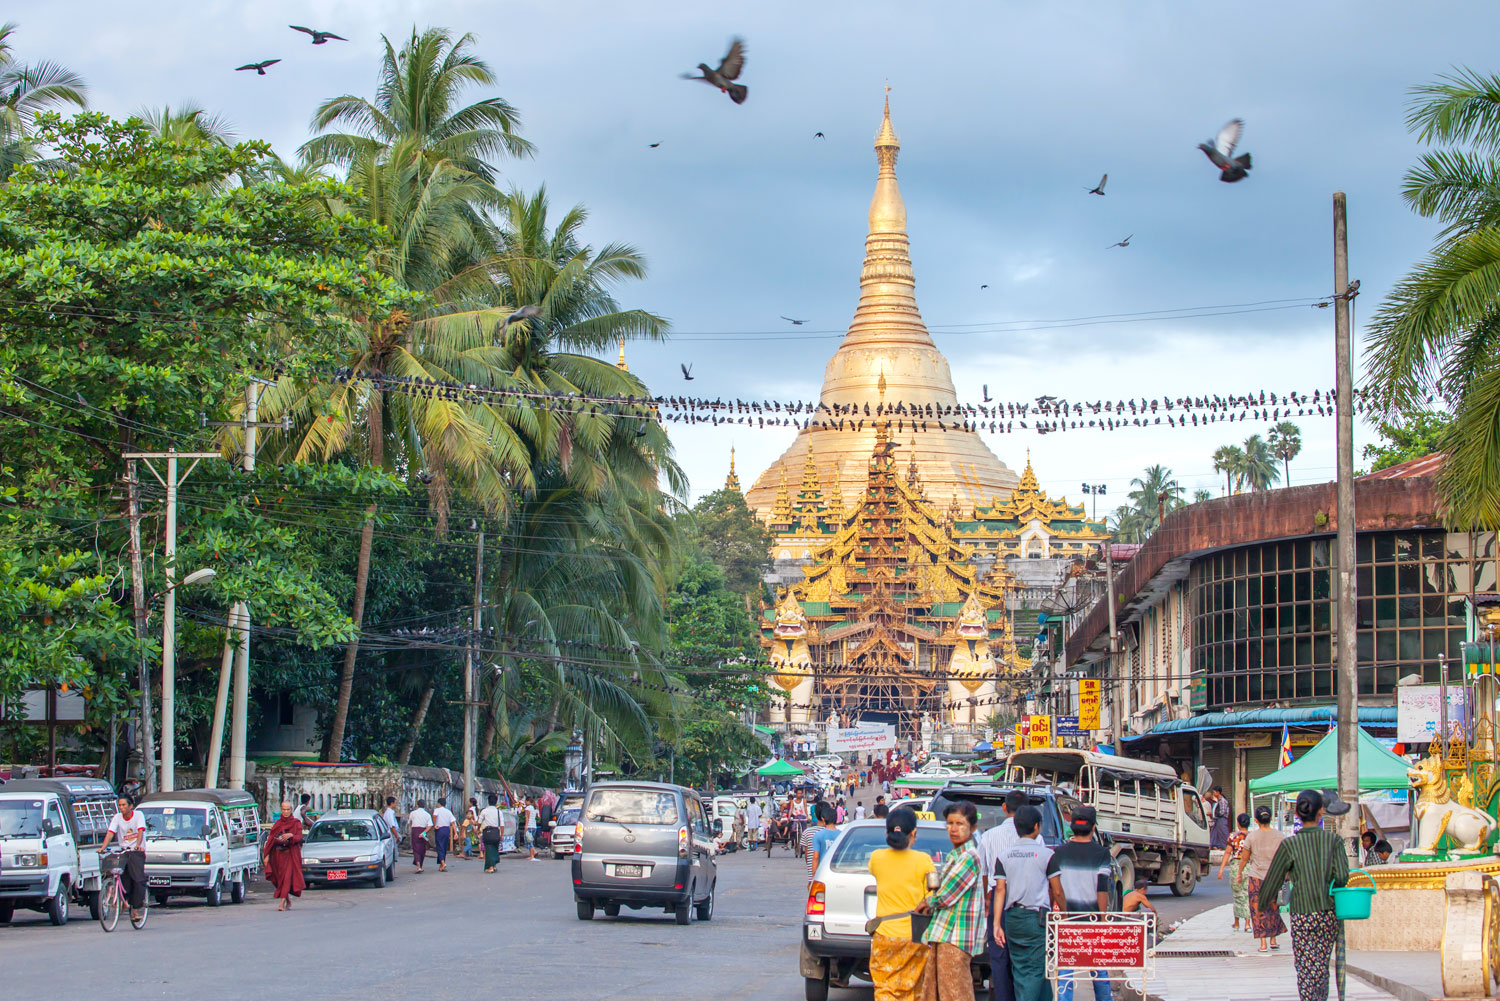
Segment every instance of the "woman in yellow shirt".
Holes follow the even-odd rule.
[[[876,880],[878,915],[900,914],[917,908],[926,900],[928,876],[935,873],[934,862],[929,856],[910,847],[917,824],[916,814],[909,807],[897,807],[886,818],[888,848],[874,850],[869,861],[869,870]],[[923,945],[912,941],[911,921],[908,916],[882,922],[872,935],[870,959],[875,1001],[915,1001],[926,962],[927,951]]]

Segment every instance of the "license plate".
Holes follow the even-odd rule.
[[[347,870],[329,870],[326,875],[327,879],[332,880],[343,880],[347,879]]]
[[[171,885],[170,877],[148,877],[147,884],[151,887],[165,887]]]
[[[639,877],[643,875],[643,867],[640,865],[630,865],[623,864],[615,866],[615,875],[621,877]]]

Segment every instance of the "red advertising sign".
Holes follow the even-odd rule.
[[[1059,922],[1055,924],[1057,968],[1141,969],[1146,966],[1147,938],[1147,927],[1144,923],[1124,922]]]

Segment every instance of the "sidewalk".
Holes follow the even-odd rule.
[[[1296,982],[1289,935],[1280,937],[1281,950],[1260,954],[1257,941],[1246,932],[1232,932],[1232,905],[1226,904],[1206,911],[1183,922],[1176,931],[1161,938],[1156,951],[1155,979],[1147,984],[1147,996],[1162,1001],[1200,1001],[1208,997],[1230,1001],[1297,1001]],[[1400,952],[1350,952],[1347,957],[1348,1001],[1427,1001],[1441,996],[1438,956],[1434,953]],[[1330,976],[1330,1000],[1337,997]]]

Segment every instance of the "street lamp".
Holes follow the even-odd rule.
[[[160,790],[174,791],[175,754],[175,592],[179,587],[213,579],[217,572],[211,568],[203,568],[186,575],[180,582],[171,582],[172,569],[169,563],[166,572],[169,585],[164,593],[165,597],[162,650],[162,729]]]
[[[1105,484],[1096,484],[1082,483],[1082,490],[1083,493],[1092,497],[1093,501],[1092,520],[1097,520],[1097,500],[1098,496],[1105,495],[1107,491]]]

